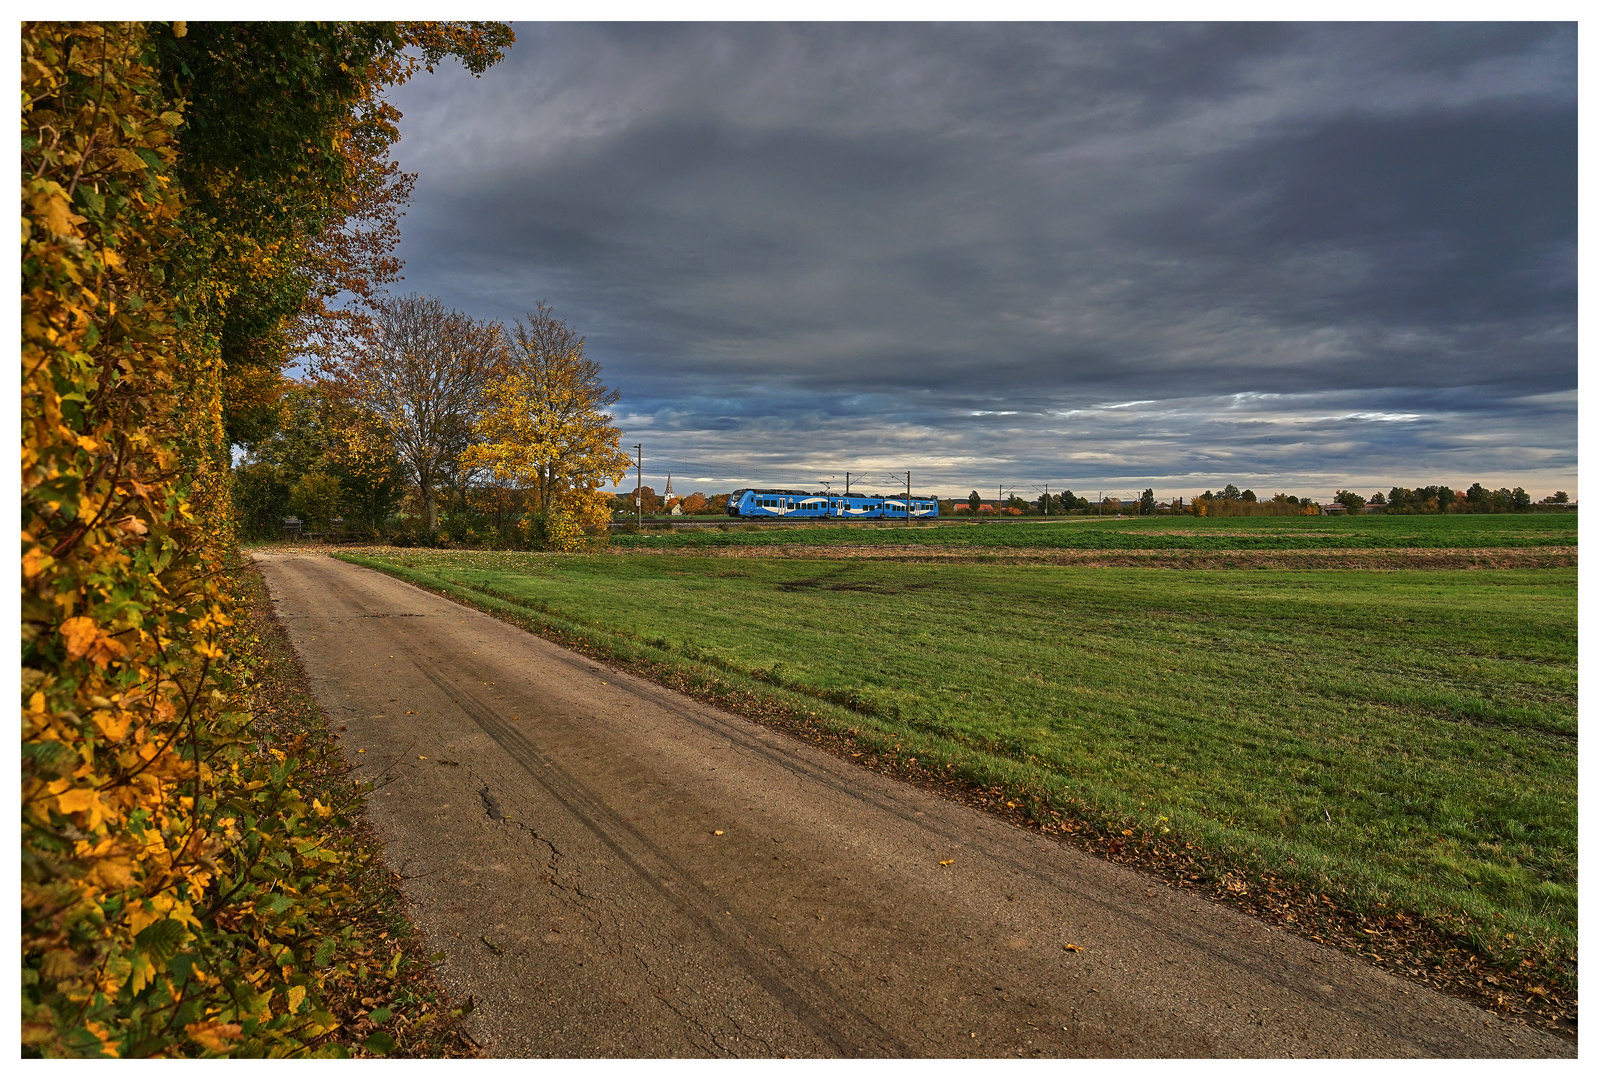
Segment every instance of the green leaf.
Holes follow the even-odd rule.
[[[286,911],[294,905],[294,899],[281,893],[272,893],[258,900],[256,905],[258,910],[263,910],[270,914],[279,915]]]
[[[183,924],[171,919],[163,919],[148,926],[135,937],[136,946],[163,965],[178,953],[188,934]]]
[[[365,1041],[366,1048],[374,1054],[385,1055],[393,1051],[396,1045],[393,1039],[388,1033],[381,1031],[375,1031]]]

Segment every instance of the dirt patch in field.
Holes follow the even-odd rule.
[[[728,558],[867,559],[914,562],[974,562],[1095,567],[1139,567],[1161,569],[1325,569],[1366,570],[1449,569],[1516,569],[1576,567],[1577,547],[1441,549],[1348,549],[1134,550],[1130,551],[1068,550],[1050,548],[938,547],[919,545],[787,544],[705,548],[643,549],[628,554],[671,554]]]

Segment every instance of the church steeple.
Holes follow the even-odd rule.
[[[669,474],[663,496],[664,499],[670,499],[674,497],[674,493],[670,474]]]

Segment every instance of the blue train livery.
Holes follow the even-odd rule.
[[[778,489],[739,489],[729,496],[728,515],[751,518],[770,517],[792,519],[835,518],[840,519],[907,518],[934,518],[938,516],[938,500],[936,496],[910,496],[907,516],[907,499],[899,496],[861,495]]]

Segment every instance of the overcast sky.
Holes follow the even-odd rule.
[[[420,175],[404,228],[405,290],[431,294],[470,314],[509,321],[545,299],[583,335],[621,397],[616,416],[629,444],[644,443],[646,484],[712,492],[752,483],[816,487],[821,478],[866,473],[868,491],[910,468],[918,492],[1154,489],[1163,497],[1236,484],[1303,495],[1439,483],[1577,490],[1577,63],[1572,24],[520,25],[508,58],[478,81],[453,68],[402,87],[401,166]]]

